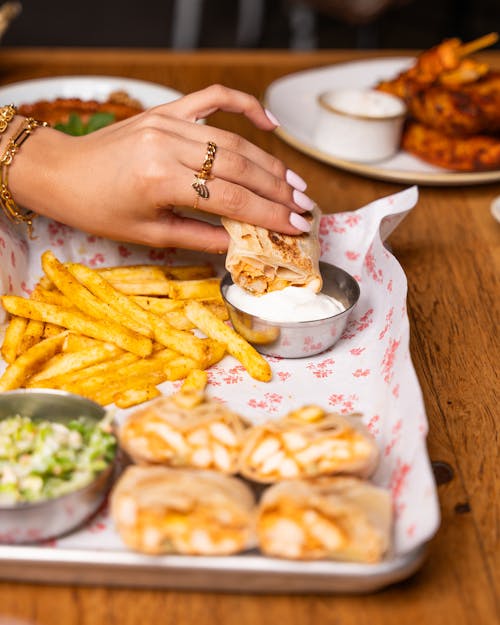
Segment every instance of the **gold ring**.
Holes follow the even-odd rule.
[[[210,195],[209,190],[206,185],[207,180],[211,178],[210,174],[213,164],[217,147],[215,143],[211,141],[207,143],[207,149],[202,167],[195,175],[192,185],[197,194],[194,207],[197,208],[199,198],[208,199]]]

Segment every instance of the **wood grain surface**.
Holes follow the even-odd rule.
[[[490,203],[500,192],[500,184],[447,188],[421,187],[419,204],[391,236],[390,243],[408,278],[412,355],[425,400],[430,427],[428,443],[431,460],[451,466],[453,479],[438,488],[443,521],[423,568],[409,580],[368,596],[256,595],[212,593],[202,593],[72,586],[41,584],[0,582],[0,625],[72,625],[186,624],[219,625],[234,623],[241,625],[491,625],[498,623],[499,555],[498,532],[498,433],[499,291],[498,287],[500,226],[490,214]],[[0,55],[0,84],[44,76],[87,74],[118,75],[158,82],[186,93],[217,82],[261,96],[268,84],[278,77],[299,70],[372,55],[366,52],[330,51],[311,53],[222,51],[195,53],[129,50],[2,49]],[[308,192],[327,212],[350,211],[376,198],[401,190],[403,185],[381,182],[338,171],[292,149],[275,136],[256,130],[239,116],[218,113],[209,122],[239,133],[279,157],[309,182]],[[500,53],[483,54],[484,59],[500,68]],[[384,51],[376,56],[408,55],[408,51]]]

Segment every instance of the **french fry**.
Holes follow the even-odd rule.
[[[209,346],[208,353],[205,360],[200,363],[200,369],[206,369],[222,360],[226,353],[227,347],[225,343],[209,338],[204,340],[206,340]]]
[[[117,397],[126,392],[132,390],[136,391],[163,383],[168,379],[165,368],[158,368],[146,374],[138,374],[125,381],[118,382],[105,388],[103,387],[96,389],[84,389],[84,392],[87,397],[103,405],[107,405],[115,402]]]
[[[222,360],[226,352],[226,344],[216,340],[208,338],[203,340],[207,341],[208,349],[206,357],[201,361],[184,356],[180,356],[172,360],[166,367],[167,379],[171,381],[182,379],[189,375],[192,370],[204,370]]]
[[[100,268],[96,270],[102,277],[109,281],[116,280],[132,281],[149,280],[158,280],[162,281],[165,279],[165,275],[161,267],[154,265],[129,265],[131,266],[107,267]],[[70,268],[70,264],[68,264],[68,268]]]
[[[22,354],[12,363],[7,368],[4,373],[0,378],[0,392],[17,389],[25,384],[34,371],[43,363],[60,351],[68,333],[64,332],[56,336],[43,340],[32,347]]]
[[[107,380],[106,376],[112,373],[116,374],[116,371],[133,362],[139,361],[139,356],[131,353],[126,353],[110,361],[106,361],[77,370],[49,378],[46,378],[38,381],[38,387],[70,390],[77,384],[84,380],[90,380],[93,384],[97,385],[103,380]]]
[[[190,373],[192,371],[199,368],[200,366],[199,362],[188,357],[180,356],[171,361],[166,368],[166,378],[170,381],[175,381],[186,378]]]
[[[113,284],[118,289],[127,294],[162,295],[168,295],[168,280],[200,280],[215,277],[215,271],[212,265],[168,266],[142,265],[106,268],[101,268],[97,270],[102,276]]]
[[[172,266],[161,266],[162,269],[167,278],[179,280],[194,280],[214,277],[216,274],[214,267],[210,264],[204,264],[202,265]]]
[[[55,336],[61,332],[64,331],[64,328],[55,324],[50,323],[46,322],[44,325],[44,329],[43,334],[44,338],[49,338],[53,336]]]
[[[198,360],[185,356],[178,356],[169,363],[166,368],[167,375],[166,379],[173,381],[185,378],[193,369],[206,369],[220,361],[224,356],[226,352],[226,345],[219,341],[211,339],[201,339],[207,342],[207,353],[203,360]]]
[[[107,343],[103,343],[80,351],[66,352],[60,353],[55,355],[42,366],[37,373],[32,376],[28,385],[31,387],[35,386],[41,380],[65,374],[82,369],[86,367],[106,361],[116,357],[123,353],[121,349],[114,345]]]
[[[269,363],[243,338],[217,317],[206,307],[194,300],[190,300],[186,305],[185,309],[187,317],[201,330],[209,337],[226,344],[227,350],[231,355],[241,362],[250,375],[258,380],[267,382],[272,378],[272,372]]]
[[[185,300],[190,299],[214,298],[220,295],[220,278],[207,278],[209,279],[193,280],[170,280],[168,296],[172,299],[181,299]]]
[[[62,293],[56,289],[50,290],[37,286],[31,294],[30,298],[36,301],[57,305],[69,309],[74,308],[74,306],[70,300]]]
[[[205,389],[208,382],[208,373],[204,370],[195,368],[189,371],[179,391],[172,396],[173,399],[178,406],[185,409],[191,409],[200,404],[205,400]]]
[[[208,378],[205,370],[223,358],[230,343],[233,355],[238,354],[250,373],[258,379],[270,379],[270,373],[251,352],[252,348],[224,323],[229,316],[219,289],[220,280],[211,264],[181,266],[139,265],[93,269],[79,263],[61,263],[49,249],[42,256],[42,264],[45,274],[38,282],[29,299],[12,295],[2,296],[0,301],[11,317],[0,352],[9,365],[0,380],[0,390],[22,387],[57,388],[80,394],[104,405],[113,403],[124,409],[160,395],[157,385],[167,380],[187,379],[179,393],[188,403],[203,395]],[[188,315],[185,308],[197,302],[202,304]],[[208,338],[200,338],[194,331],[200,329]],[[201,326],[195,318],[198,314],[202,320]]]
[[[140,389],[130,389],[116,395],[115,398],[115,403],[117,407],[124,409],[150,400],[162,394],[155,386],[150,385]]]
[[[206,369],[220,361],[224,356],[226,352],[226,345],[219,341],[211,339],[205,339],[209,348],[208,353],[202,361],[193,359],[186,356],[179,356],[171,361],[166,368],[166,378],[170,381],[174,381],[185,378],[194,370],[202,370]]]
[[[139,389],[149,385],[159,384],[167,380],[167,372],[168,363],[179,356],[173,350],[165,349],[146,359],[138,360],[122,368],[123,375],[115,375],[112,371],[90,381],[83,381],[75,386],[80,394],[87,396],[104,405],[111,403],[116,395],[130,389]]]
[[[184,310],[185,302],[182,300],[172,300],[165,297],[138,295],[132,295],[130,298],[145,310],[160,316],[162,316],[170,312],[176,312]]]
[[[155,340],[159,343],[195,360],[204,361],[207,357],[209,348],[206,342],[199,338],[189,332],[178,330],[169,325],[165,320],[152,314],[151,321],[153,327]]]
[[[192,369],[188,374],[181,387],[181,391],[194,390],[200,391],[204,391],[207,385],[208,379],[208,375],[205,370],[197,369]]]
[[[174,300],[160,297],[134,296],[133,300],[146,311],[164,319],[171,326],[179,330],[191,330],[197,328],[186,316],[184,310],[186,300]],[[229,317],[227,309],[221,298],[215,298],[211,299],[199,300],[204,304],[222,320],[227,320]]]
[[[226,306],[223,301],[211,300],[199,301],[208,308],[214,314],[220,319],[224,321],[229,320],[229,314]]]
[[[122,313],[135,321],[146,329],[146,335],[152,337],[153,333],[150,326],[150,317],[146,311],[130,298],[116,290],[107,280],[99,275],[99,273],[79,263],[73,263],[69,265],[69,272],[92,293],[101,300],[116,310],[120,321]]]
[[[271,343],[277,340],[280,335],[280,328],[273,326],[266,327],[265,329],[255,329],[252,325],[252,318],[247,325],[245,322],[247,318],[239,315],[234,315],[231,321],[234,329],[244,338],[253,344],[258,344],[263,345]]]
[[[1,298],[4,308],[12,314],[28,318],[52,323],[87,336],[117,345],[123,349],[141,356],[148,356],[152,351],[152,341],[146,337],[137,334],[107,319],[103,321],[98,321],[79,312],[66,310],[58,306],[30,300],[16,296],[6,295]]]
[[[112,323],[117,322],[130,330],[151,338],[152,334],[150,329],[143,324],[136,321],[123,312],[112,307],[106,302],[99,299],[90,291],[78,281],[78,279],[48,250],[42,254],[42,266],[45,272],[62,293],[83,313],[99,320],[106,320]]]
[[[186,316],[183,311],[179,310],[180,311],[173,311],[165,315],[165,319],[169,325],[178,330],[190,331],[196,328],[196,327]]]
[[[195,389],[185,389],[181,387],[181,388],[178,392],[173,394],[172,398],[176,404],[180,407],[184,409],[192,409],[197,406],[204,402],[205,398],[204,391]],[[191,372],[187,375],[189,376]]]
[[[188,319],[183,311],[173,311],[166,314],[165,319],[171,326],[179,330],[191,330],[196,329],[196,326]],[[217,317],[223,320],[227,320],[229,316],[224,306],[214,305],[207,305],[207,308],[213,312]]]
[[[108,280],[113,287],[122,293],[128,295],[169,296],[169,282],[165,277],[161,280],[155,280],[151,279],[143,280],[118,280],[111,278]]]
[[[148,376],[151,376],[154,372],[163,370],[168,362],[177,357],[178,355],[175,351],[168,349],[164,349],[157,352],[148,358],[131,360],[130,362],[123,362],[118,369],[112,366],[105,368],[91,377],[85,376],[75,380],[75,383],[82,392],[85,390],[93,390],[101,388],[109,390],[115,387],[115,391],[136,387],[135,382],[131,379],[140,376],[148,382]]]
[[[160,316],[163,316],[171,312],[176,312],[183,311],[186,301],[179,299],[176,300],[165,297],[147,296],[135,295],[137,296],[131,296],[134,301],[145,310]],[[199,302],[215,310],[217,315],[222,317],[227,315],[227,309],[220,294],[216,297],[199,299]]]
[[[44,331],[44,322],[31,319],[28,322],[19,349],[19,354],[24,352],[40,341],[43,335]]]
[[[48,276],[44,275],[45,276],[42,276],[37,284],[37,286],[39,286],[44,289],[48,290],[52,290],[56,288]]]
[[[18,354],[28,321],[26,318],[18,316],[12,316],[6,329],[5,335],[1,350],[2,358],[9,364],[14,362]]]
[[[84,350],[98,346],[107,345],[111,344],[79,334],[69,333],[64,344],[63,349],[64,352],[76,352]]]

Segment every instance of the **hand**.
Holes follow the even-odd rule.
[[[145,244],[156,247],[174,246],[222,253],[227,249],[228,236],[224,228],[178,214],[175,207],[192,207],[197,196],[191,184],[205,157],[208,141],[215,141],[217,148],[210,179],[206,182],[210,195],[208,199],[199,198],[198,209],[214,215],[226,216],[288,234],[297,234],[308,229],[308,222],[299,215],[312,208],[313,202],[303,193],[306,184],[279,160],[236,134],[195,122],[218,110],[242,113],[263,130],[273,130],[276,125],[254,97],[244,93],[216,85],[81,137],[72,137],[49,128],[39,128],[17,154],[10,168],[9,188],[19,205],[79,229],[112,239]]]

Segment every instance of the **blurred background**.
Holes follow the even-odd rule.
[[[137,3],[120,0],[86,0],[82,3],[65,0],[20,0],[22,10],[12,21],[2,40],[5,46],[58,46],[153,47],[180,49],[207,48],[287,48],[297,50],[329,48],[427,48],[447,37],[455,36],[469,40],[491,31],[500,31],[500,0],[141,0]]]

